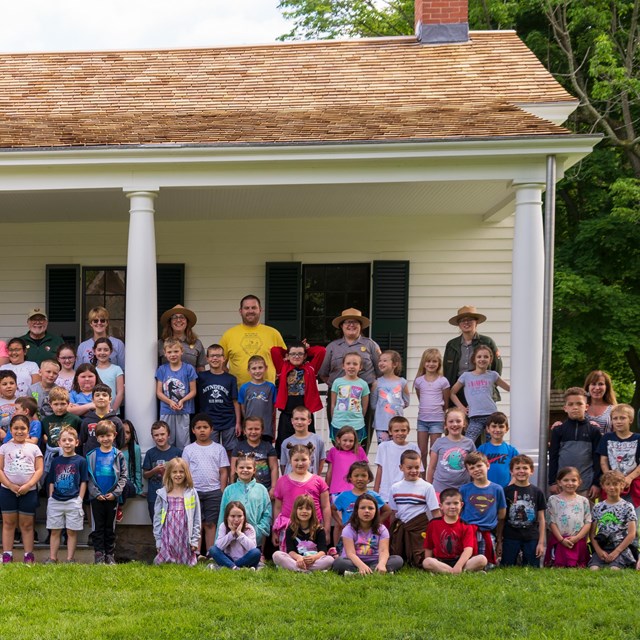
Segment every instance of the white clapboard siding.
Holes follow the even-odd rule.
[[[238,322],[238,301],[246,292],[264,296],[265,261],[297,261],[305,263],[368,262],[375,260],[410,260],[409,334],[407,372],[412,383],[423,349],[430,347],[442,348],[457,332],[446,320],[463,304],[475,304],[489,319],[480,329],[495,339],[504,358],[504,378],[509,380],[510,348],[511,259],[513,218],[494,224],[483,223],[477,216],[436,217],[404,217],[396,215],[385,218],[264,219],[168,222],[156,222],[156,240],[158,261],[186,263],[186,304],[198,314],[197,331],[205,345],[218,340],[225,329]],[[3,273],[0,302],[0,337],[5,338],[24,333],[26,312],[31,307],[44,305],[46,264],[78,264],[84,266],[118,266],[126,264],[128,226],[118,220],[109,222],[17,224],[3,224]],[[415,395],[407,415],[416,418]],[[508,411],[508,393],[501,407]]]

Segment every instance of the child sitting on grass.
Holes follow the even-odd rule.
[[[288,570],[301,572],[324,571],[330,569],[334,561],[333,557],[327,555],[327,536],[317,516],[314,501],[309,495],[299,495],[294,502],[289,522],[285,534],[285,551],[276,551],[273,555],[273,561],[276,566]]]
[[[260,561],[261,553],[256,544],[256,533],[252,525],[248,523],[244,505],[238,501],[230,501],[225,508],[223,522],[218,526],[216,544],[209,549],[208,554],[214,561],[216,565],[209,565],[213,568],[227,568],[232,569],[251,568],[255,569]]]
[[[465,572],[481,571],[487,566],[487,560],[485,556],[477,553],[477,546],[475,530],[473,526],[466,524],[460,520],[463,504],[460,490],[453,488],[449,488],[442,491],[440,495],[440,505],[442,517],[431,520],[427,527],[424,544],[425,556],[422,566],[427,572],[458,574]]]
[[[374,572],[383,573],[393,573],[399,570],[403,565],[403,559],[397,555],[390,555],[389,533],[385,526],[381,524],[377,501],[370,494],[364,493],[357,498],[349,523],[344,528],[342,532],[343,551],[341,557],[335,560],[333,568],[339,575],[358,572],[363,576]]]

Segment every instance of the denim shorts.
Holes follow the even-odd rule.
[[[417,424],[417,432],[426,432],[430,434],[442,434],[444,431],[444,421],[424,421],[418,419]]]
[[[16,513],[26,515],[35,516],[36,511],[39,503],[38,494],[36,489],[27,492],[26,494],[18,496],[12,491],[4,487],[0,487],[0,510],[4,513]]]

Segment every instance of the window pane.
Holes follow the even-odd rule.
[[[323,265],[310,265],[305,267],[304,274],[304,291],[321,291],[324,289],[325,281],[325,273],[326,267]]]
[[[308,339],[311,344],[327,344],[341,335],[340,331],[335,329],[330,322],[346,308],[353,307],[360,309],[365,316],[369,316],[370,278],[370,264],[328,264],[326,265],[304,265],[303,270],[303,320],[302,335]]]
[[[104,270],[85,270],[85,281],[84,292],[86,296],[104,294]]]
[[[112,294],[125,295],[125,274],[124,270],[110,270],[106,272],[106,280],[105,293],[108,295]]]
[[[104,296],[100,295],[101,296],[93,295],[87,295],[85,299],[85,308],[86,312],[93,308],[99,306],[104,306]]]
[[[105,301],[105,308],[109,311],[110,321],[112,323],[114,319],[124,319],[125,315],[125,298],[122,294],[118,296],[106,296]]]

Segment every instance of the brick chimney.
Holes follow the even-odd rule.
[[[468,0],[415,0],[415,27],[417,40],[423,44],[431,44],[460,43],[469,41],[468,16]]]

